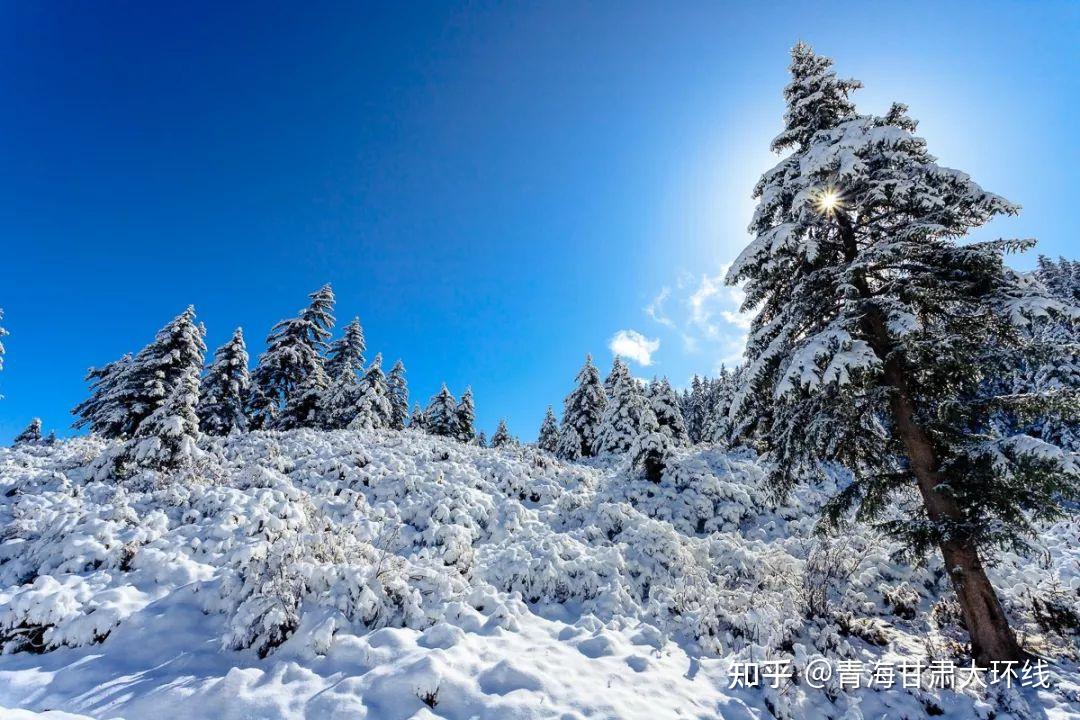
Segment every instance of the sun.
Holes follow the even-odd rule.
[[[842,197],[839,191],[832,187],[826,187],[818,196],[816,200],[816,206],[819,213],[826,215],[831,215],[843,206]]]

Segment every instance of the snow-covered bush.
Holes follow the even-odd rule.
[[[100,458],[124,446],[89,438],[0,450],[0,639],[7,653],[100,643],[103,652],[130,617],[156,601],[189,602],[209,614],[223,653],[310,658],[377,631],[433,632],[430,642],[440,647],[461,633],[513,632],[534,611],[566,616],[593,632],[636,623],[651,647],[676,642],[694,656],[717,656],[732,661],[787,657],[798,670],[819,657],[873,659],[914,646],[945,657],[964,636],[945,592],[947,579],[939,563],[913,569],[893,561],[896,545],[856,524],[829,552],[817,551],[816,510],[845,478],[827,471],[817,487],[775,505],[762,488],[764,473],[750,453],[672,447],[658,482],[651,482],[625,458],[566,464],[532,447],[487,449],[415,431],[261,431],[202,438],[198,462],[178,470],[143,470],[119,479],[95,472]],[[1072,519],[1046,529],[1045,556],[1039,566],[1009,553],[991,570],[1029,647],[1058,658],[1075,655],[1080,527]],[[814,694],[797,680],[786,690],[761,690],[780,716],[805,717]],[[452,708],[459,683],[440,669],[437,707]],[[612,652],[601,636],[582,645],[582,654]],[[823,693],[843,706],[851,691],[831,685]]]

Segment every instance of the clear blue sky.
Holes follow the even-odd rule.
[[[405,361],[413,397],[426,400],[444,379],[455,393],[472,384],[481,427],[490,433],[500,416],[531,440],[549,402],[559,408],[586,351],[606,370],[617,331],[641,332],[651,365],[633,364],[637,375],[667,374],[678,385],[736,355],[741,332],[732,294],[714,281],[745,242],[753,182],[775,161],[766,148],[780,126],[789,47],[800,38],[836,59],[839,72],[861,79],[860,108],[880,112],[894,99],[907,102],[941,163],[967,171],[986,187],[1025,205],[1023,217],[990,227],[990,234],[1038,237],[1045,253],[1076,256],[1080,2],[870,3],[473,3],[455,10],[450,3],[66,3],[0,2],[0,307],[4,307],[8,354],[0,385],[0,442],[7,442],[34,414],[61,434],[69,433],[69,409],[84,396],[84,370],[139,348],[187,304],[195,304],[213,349],[241,324],[256,357],[271,323],[296,311],[319,284],[333,282],[341,321],[360,315],[371,349]]]

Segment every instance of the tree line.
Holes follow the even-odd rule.
[[[468,387],[458,402],[444,385],[424,410],[418,404],[410,417],[405,365],[398,359],[386,374],[381,353],[367,363],[365,334],[357,317],[346,325],[340,337],[332,340],[334,295],[329,283],[310,295],[308,304],[294,316],[276,323],[267,337],[266,348],[252,370],[242,328],[237,328],[228,342],[218,348],[205,368],[205,331],[191,306],[163,327],[146,347],[88,372],[89,396],[72,410],[75,428],[87,430],[101,437],[124,441],[124,451],[116,457],[117,462],[161,469],[175,467],[197,456],[199,433],[214,436],[256,430],[322,429],[416,429],[466,442],[485,443],[482,434],[476,434],[474,398]],[[19,443],[40,442],[41,423],[37,418],[15,441]],[[506,444],[512,440],[502,422],[494,444]]]

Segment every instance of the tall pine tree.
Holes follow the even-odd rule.
[[[649,406],[638,383],[631,375],[629,369],[624,363],[616,362],[611,375],[611,396],[607,403],[597,437],[597,454],[618,454],[627,452],[634,441],[642,431],[642,423]]]
[[[314,424],[319,408],[321,394],[329,384],[322,355],[334,321],[332,314],[334,297],[331,287],[328,283],[310,296],[311,302],[296,317],[280,321],[275,325],[266,341],[267,349],[261,356],[252,377],[253,388],[248,408],[252,428],[290,428]]]
[[[681,407],[689,438],[692,443],[698,443],[702,441],[705,418],[705,413],[703,389],[703,383],[701,377],[695,374],[692,380],[690,389],[684,391],[681,400]]]
[[[592,361],[591,355],[587,355],[584,363],[576,378],[577,387],[564,399],[563,425],[564,431],[560,435],[568,444],[572,435],[565,432],[566,426],[572,426],[581,445],[575,454],[566,444],[559,454],[566,459],[594,456],[597,452],[597,437],[607,399],[598,371]]]
[[[425,428],[430,434],[447,437],[457,437],[458,433],[457,403],[444,382],[441,389],[431,400],[425,412]]]
[[[250,388],[249,359],[241,327],[237,328],[229,342],[219,348],[215,353],[214,359],[201,383],[199,404],[196,411],[199,418],[199,426],[201,431],[210,435],[225,435],[234,430],[243,431],[247,429],[247,419],[244,410],[244,403]]]
[[[43,441],[41,432],[42,426],[42,421],[38,418],[33,418],[26,428],[19,433],[13,440],[13,445],[30,444],[39,444]]]
[[[457,425],[456,436],[459,441],[465,443],[471,442],[475,436],[475,406],[471,387],[466,387],[457,408]]]
[[[91,396],[72,411],[78,418],[74,424],[76,428],[87,427],[106,438],[129,438],[134,435],[141,422],[162,405],[193,364],[198,364],[200,371],[205,351],[203,332],[194,322],[195,312],[193,307],[189,307],[159,331],[152,342],[145,347],[133,358],[125,357],[98,370],[91,370],[87,377],[91,382]]]
[[[120,358],[99,368],[90,368],[84,380],[90,384],[90,396],[71,411],[77,418],[73,424],[76,429],[88,428],[91,432],[106,438],[117,438],[129,427],[126,411],[114,402],[114,397],[120,392],[121,382],[133,359],[132,354],[126,354]]]
[[[327,376],[332,380],[338,377],[342,369],[350,369],[359,377],[364,373],[366,344],[364,334],[358,316],[345,326],[342,337],[331,342],[328,347],[325,368]]]
[[[159,470],[173,469],[191,463],[201,452],[197,446],[199,434],[199,421],[195,410],[199,400],[199,379],[203,361],[201,354],[183,369],[165,400],[146,418],[140,423],[133,438],[127,442],[123,452],[123,458],[139,466]]]
[[[856,507],[856,519],[873,521],[905,542],[914,557],[938,547],[954,585],[971,639],[973,656],[979,663],[1020,658],[1020,649],[984,568],[984,559],[1002,545],[1021,545],[1038,521],[1059,516],[1062,502],[1079,495],[1080,481],[1057,449],[1026,436],[1002,437],[989,432],[991,408],[1006,399],[985,396],[986,379],[1013,361],[1022,339],[1015,326],[1045,312],[1054,304],[1038,297],[1003,264],[1002,253],[1017,243],[957,243],[969,230],[1000,214],[1015,214],[1018,207],[981,189],[965,174],[936,165],[903,106],[894,105],[884,117],[857,115],[847,94],[859,84],[837,79],[828,61],[801,44],[794,49],[785,128],[773,146],[794,151],[764,175],[755,188],[758,204],[750,230],[755,237],[732,266],[726,280],[746,283],[745,311],[756,310],[747,347],[748,364],[734,400],[740,431],[763,450],[774,488],[781,494],[814,475],[820,461],[840,462],[852,472],[852,482],[829,504],[827,519],[838,524]]]
[[[409,396],[405,372],[405,367],[402,361],[398,358],[387,377],[387,385],[391,407],[390,429],[401,430],[405,428],[409,413]]]
[[[537,443],[537,447],[542,450],[553,453],[557,450],[559,439],[559,432],[557,422],[552,407],[548,406],[547,410],[539,431]]]
[[[510,433],[504,419],[500,419],[495,432],[492,437],[490,445],[492,448],[511,447],[518,444],[516,440]]]
[[[426,432],[428,424],[425,410],[421,407],[419,403],[415,403],[409,419],[408,426],[410,429],[422,431]]]
[[[621,357],[616,355],[613,360],[612,368],[605,380],[603,385],[606,397],[610,400],[614,395],[615,387],[621,377],[625,375],[631,375],[628,366],[622,361]]]
[[[689,439],[677,396],[666,377],[658,380],[654,379],[649,387],[648,396],[648,402],[658,424],[659,430],[669,437],[672,445],[685,445]]]
[[[389,427],[392,419],[392,406],[390,401],[386,379],[381,367],[382,359],[381,353],[374,358],[361,383],[361,392],[356,416],[350,424],[349,428],[358,429],[383,429]]]

